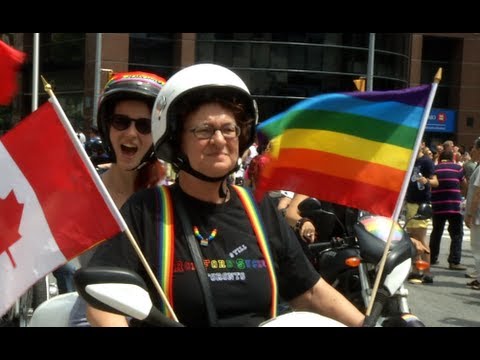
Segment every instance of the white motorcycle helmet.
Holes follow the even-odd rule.
[[[239,140],[239,151],[240,155],[253,144],[255,136],[255,129],[258,119],[258,112],[256,104],[243,80],[233,72],[225,67],[213,64],[197,64],[185,68],[179,71],[170,78],[159,93],[155,102],[152,113],[152,133],[155,152],[158,158],[170,163],[178,169],[195,172],[190,166],[184,154],[180,152],[179,133],[183,125],[179,123],[176,115],[182,107],[183,100],[196,100],[213,95],[220,98],[235,99],[243,104],[247,117],[246,123],[238,124],[242,128]],[[210,179],[200,174],[204,180],[213,181],[219,179]]]

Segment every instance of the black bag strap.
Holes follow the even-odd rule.
[[[217,315],[215,307],[213,303],[213,297],[211,291],[208,276],[203,261],[199,245],[194,236],[191,222],[181,200],[178,195],[178,191],[176,196],[175,207],[178,212],[183,230],[185,236],[192,256],[203,293],[207,310],[207,313],[210,325],[213,327],[217,326]]]

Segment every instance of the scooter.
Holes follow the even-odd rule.
[[[405,229],[406,224],[402,227],[388,218],[359,212],[357,220],[353,226],[353,232],[350,236],[345,229],[345,225],[338,219],[335,212],[324,210],[320,201],[314,198],[308,198],[298,205],[300,215],[313,220],[315,225],[325,224],[325,217],[332,219],[343,228],[344,235],[332,237],[330,241],[311,244],[305,247],[307,255],[323,278],[350,300],[361,311],[365,313],[370,303],[378,270],[378,265],[383,255],[386,243],[392,226],[394,227],[393,236],[382,274],[367,325],[387,327],[395,326],[414,327],[420,327],[425,325],[411,313],[408,303],[408,291],[404,286],[412,265],[412,259],[416,256],[416,251],[410,238]],[[430,205],[422,203],[417,213],[412,219],[428,219],[433,215]],[[332,230],[318,227],[318,232]],[[424,270],[425,263],[419,263],[420,270]]]

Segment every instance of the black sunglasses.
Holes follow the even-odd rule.
[[[131,126],[131,122],[133,122],[137,131],[142,134],[146,135],[151,133],[151,119],[143,118],[137,119],[133,119],[125,115],[115,114],[111,116],[111,123],[112,127],[119,131],[122,131],[127,129]]]

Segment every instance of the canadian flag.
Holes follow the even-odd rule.
[[[126,226],[84,151],[57,100],[53,98],[19,123],[16,127],[0,138],[0,315],[4,314],[25,291],[41,278],[63,264],[102,241],[124,230]]]

